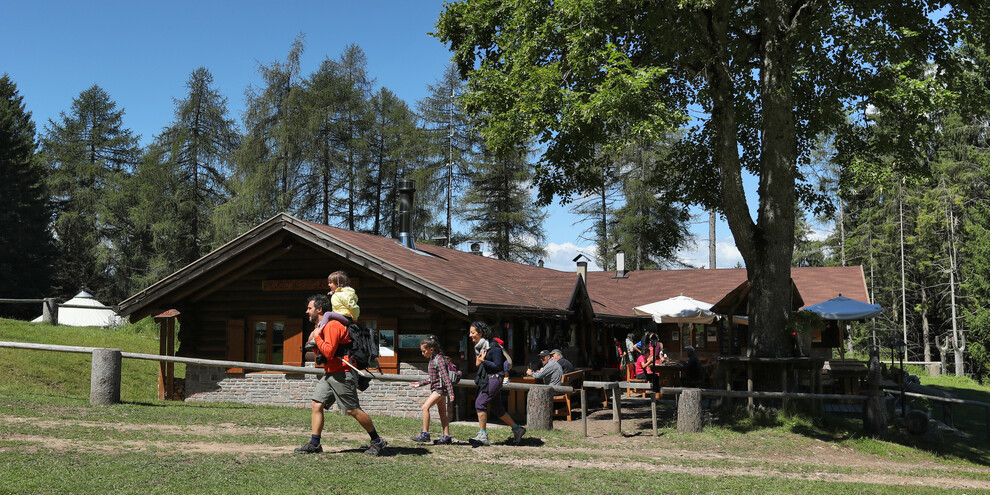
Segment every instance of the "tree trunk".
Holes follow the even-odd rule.
[[[702,432],[702,424],[701,391],[698,389],[686,389],[681,392],[678,399],[677,422],[677,429],[681,432]]]
[[[725,4],[713,8],[708,28],[715,55],[709,65],[709,85],[712,98],[711,118],[715,132],[713,160],[720,173],[722,209],[747,268],[747,276],[751,286],[749,297],[750,335],[750,355],[766,357],[783,357],[789,352],[789,342],[783,326],[790,307],[790,266],[793,254],[795,189],[795,176],[798,152],[791,84],[793,77],[789,33],[785,31],[785,9],[771,1],[764,1],[760,7],[763,13],[759,99],[762,109],[762,147],[760,159],[758,218],[754,225],[742,184],[734,100],[735,91],[729,69],[730,63],[727,28],[732,13]]]
[[[537,386],[530,389],[527,395],[527,428],[534,431],[539,430],[552,430],[553,426],[553,393],[549,386]]]

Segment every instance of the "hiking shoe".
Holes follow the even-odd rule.
[[[482,446],[486,446],[490,445],[487,433],[484,431],[479,431],[474,438],[470,439],[469,442],[473,445]]]
[[[433,442],[436,445],[451,445],[452,443],[452,437],[449,435],[442,435],[441,437]]]
[[[527,431],[525,427],[521,426],[513,430],[514,440],[514,444],[518,445],[520,442],[523,436]]]
[[[364,454],[375,457],[380,456],[384,453],[384,450],[387,445],[387,443],[384,439],[380,439],[378,442],[372,441],[369,447]]]
[[[412,441],[420,443],[427,443],[431,441],[431,436],[429,432],[422,432],[418,436],[412,437]]]
[[[311,454],[316,453],[323,453],[322,445],[315,445],[315,446],[311,443],[307,443],[302,446],[295,449],[294,450],[295,453]]]

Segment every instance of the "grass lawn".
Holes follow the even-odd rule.
[[[492,447],[473,448],[463,441],[453,446],[420,445],[408,439],[419,431],[420,420],[375,416],[376,427],[391,444],[386,456],[372,459],[360,453],[369,440],[353,419],[336,413],[327,414],[323,455],[297,456],[291,450],[308,439],[309,410],[228,404],[164,402],[157,400],[157,362],[123,360],[121,405],[92,407],[89,403],[89,355],[0,348],[0,493],[579,493],[895,493],[990,492],[990,448],[981,435],[947,439],[939,449],[896,436],[887,442],[861,437],[859,419],[832,419],[826,424],[803,417],[726,417],[697,434],[683,434],[667,425],[656,439],[629,420],[624,434],[587,438],[569,431],[529,432],[521,446],[506,445],[507,429],[491,428]],[[157,330],[148,322],[115,330],[64,327],[0,320],[0,340],[116,348],[129,352],[158,353]],[[929,384],[985,401],[990,389],[947,377]],[[478,427],[465,423],[451,426],[456,439],[471,438]],[[972,420],[981,434],[983,425],[959,408],[954,411],[957,425]]]

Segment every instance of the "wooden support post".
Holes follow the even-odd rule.
[[[863,414],[863,425],[865,434],[878,437],[882,439],[887,437],[888,423],[887,412],[883,393],[880,389],[881,374],[878,354],[874,353],[871,357],[869,364],[869,370],[867,379],[867,383],[869,398],[864,405]]]
[[[782,369],[781,374],[782,392],[788,392],[788,378],[787,376],[788,372],[786,364]],[[782,400],[782,411],[787,412],[788,400],[785,396]]]
[[[583,387],[580,391],[581,410],[582,424],[582,428],[583,434],[586,438],[588,435],[587,410],[587,396],[586,391]]]
[[[92,354],[91,377],[90,403],[94,405],[110,405],[120,403],[121,370],[122,354],[120,349],[95,349]]]
[[[616,387],[611,389],[613,404],[612,406],[613,410],[612,429],[613,433],[621,433],[621,393],[620,388]]]
[[[654,437],[658,437],[658,427],[657,404],[657,400],[655,396],[651,400],[652,424],[653,430]]]
[[[948,426],[954,428],[952,408],[952,404],[947,402],[942,402],[942,408],[943,422]]]
[[[747,360],[747,391],[752,392],[754,388],[753,381],[753,376],[752,363]],[[753,397],[747,397],[747,411],[751,417],[754,413],[754,401]]]
[[[677,427],[680,432],[698,432],[702,431],[702,427],[701,414],[702,410],[701,405],[701,393],[700,389],[684,389],[681,393],[678,401],[677,422]]]

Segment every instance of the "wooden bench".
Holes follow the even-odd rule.
[[[567,421],[572,421],[572,404],[571,397],[580,393],[579,389],[582,387],[584,376],[584,370],[578,370],[562,375],[561,386],[570,386],[576,389],[572,392],[553,396],[554,404],[554,417],[560,416],[565,417]],[[558,403],[562,405],[558,408]]]

